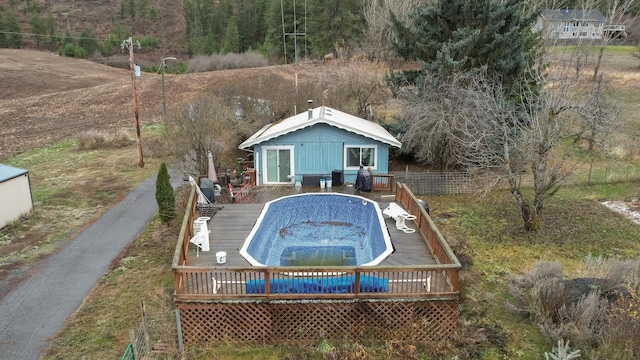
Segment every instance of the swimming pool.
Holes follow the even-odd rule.
[[[239,252],[253,266],[370,266],[378,264],[394,251],[383,216],[377,203],[360,196],[335,193],[307,193],[283,197],[269,202],[264,207],[252,230]]]

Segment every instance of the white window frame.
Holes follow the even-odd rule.
[[[343,168],[346,170],[358,170],[360,165],[352,166],[348,166],[347,160],[348,156],[348,150],[352,148],[358,148],[360,151],[360,161],[362,158],[362,149],[374,149],[374,166],[366,165],[365,168],[371,168],[372,170],[376,170],[378,166],[379,160],[379,150],[377,145],[352,145],[344,144]]]

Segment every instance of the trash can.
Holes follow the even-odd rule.
[[[242,162],[244,162],[244,158],[237,158],[237,168],[236,170],[238,174],[241,174],[243,171],[242,166]]]
[[[332,188],[332,185],[333,181],[331,177],[327,177],[325,180],[326,186],[328,188]]]
[[[344,172],[341,170],[335,170],[333,171],[332,172],[332,181],[333,185],[338,186],[342,186],[344,182]]]
[[[430,207],[427,202],[421,199],[418,199],[418,201],[422,207],[423,207],[426,212],[426,213],[430,215]]]

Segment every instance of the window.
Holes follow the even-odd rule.
[[[586,37],[587,36],[587,32],[580,32],[580,37]]]
[[[563,28],[563,32],[568,33],[569,31],[569,26],[567,25],[566,24]]]
[[[580,22],[578,21],[574,21],[573,23],[573,27],[579,27]]]
[[[376,146],[353,146],[345,145],[345,169],[359,169],[360,165],[374,169],[377,167],[377,157]]]

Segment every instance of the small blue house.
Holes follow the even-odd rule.
[[[318,177],[332,177],[339,173],[343,182],[354,182],[360,165],[371,169],[373,173],[386,174],[388,170],[389,147],[401,148],[401,143],[379,124],[325,106],[321,106],[265,126],[241,144],[238,148],[249,151],[253,151],[256,174],[256,184],[261,185],[302,182],[306,186],[311,178],[315,182]]]

